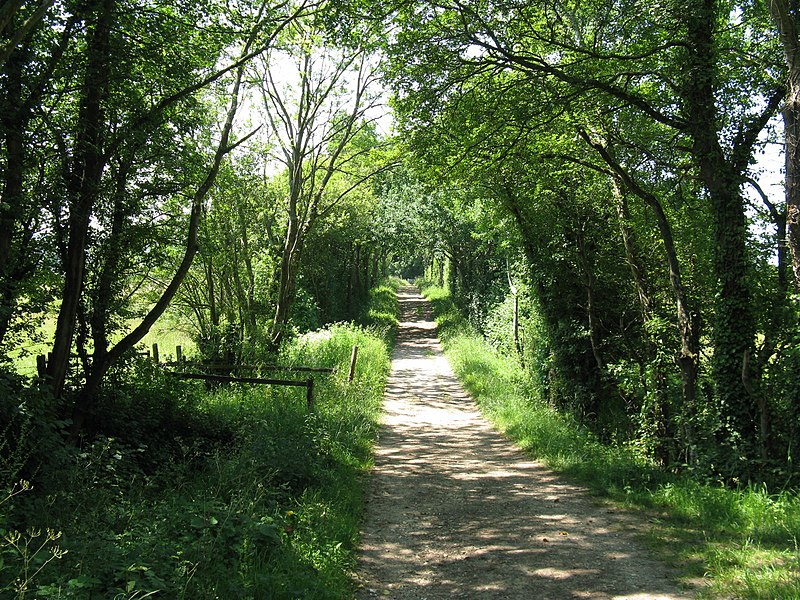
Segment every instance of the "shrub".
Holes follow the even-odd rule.
[[[297,388],[229,385],[207,390],[202,384],[169,378],[148,361],[133,358],[116,368],[98,400],[80,449],[65,445],[53,419],[49,421],[53,442],[45,448],[60,448],[57,460],[40,453],[28,437],[42,430],[41,415],[48,415],[43,398],[12,379],[0,380],[0,384],[26,402],[2,404],[3,415],[15,415],[3,433],[0,467],[6,486],[0,500],[0,529],[14,541],[0,543],[0,595],[73,598],[141,598],[153,595],[174,598],[340,598],[350,596],[353,553],[359,529],[363,475],[370,463],[384,383],[389,366],[387,341],[374,333],[387,327],[337,324],[288,340],[279,356],[287,363],[338,368],[335,376],[315,375],[316,408],[308,413],[303,393]],[[8,482],[23,474],[35,457],[41,465],[32,489],[9,498]],[[393,312],[386,291],[373,294],[378,307],[366,315],[386,315],[376,319],[387,325]],[[359,346],[359,359],[353,383],[347,379],[352,346]]]

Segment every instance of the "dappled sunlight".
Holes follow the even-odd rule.
[[[402,322],[384,402],[385,410],[367,508],[360,560],[360,598],[637,598],[683,598],[668,582],[665,568],[650,560],[623,528],[613,510],[593,504],[582,489],[565,482],[514,448],[512,444],[488,425],[452,373],[438,343],[429,307],[414,291],[403,287],[400,292]]]

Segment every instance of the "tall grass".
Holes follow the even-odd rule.
[[[705,587],[699,594],[704,597],[768,598],[800,599],[800,500],[795,492],[772,494],[756,488],[735,489],[663,472],[633,449],[602,444],[575,420],[538,400],[537,390],[515,360],[495,353],[461,316],[444,289],[429,286],[424,291],[433,306],[445,351],[458,376],[490,420],[521,447],[551,467],[587,485],[595,493],[616,502],[647,511],[650,541],[660,555],[680,568],[687,579],[704,578]]]
[[[91,598],[281,599],[286,598],[341,599],[353,596],[352,571],[362,505],[363,476],[369,467],[385,379],[389,368],[389,342],[375,332],[390,330],[392,309],[384,292],[379,291],[382,317],[365,325],[337,324],[291,341],[282,351],[282,358],[290,363],[338,368],[335,376],[315,375],[315,408],[308,412],[303,388],[230,385],[208,390],[196,382],[180,382],[164,376],[147,361],[134,363],[118,388],[109,391],[101,407],[105,430],[78,449],[61,449],[58,464],[33,474],[33,490],[20,490],[12,499],[0,496],[0,597]],[[347,375],[353,345],[360,347],[354,381],[349,382]]]

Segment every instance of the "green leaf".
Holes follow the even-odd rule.
[[[68,581],[68,585],[73,588],[82,589],[91,589],[95,587],[101,583],[101,579],[84,574],[79,576]]]
[[[192,528],[201,529],[206,528],[208,524],[206,520],[199,516],[196,515],[191,518],[190,524]]]

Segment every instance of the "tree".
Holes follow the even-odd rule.
[[[32,133],[41,125],[41,103],[51,103],[52,87],[50,83],[62,62],[64,54],[73,39],[79,20],[77,15],[58,14],[51,8],[53,1],[45,1],[36,6],[23,6],[22,2],[7,3],[0,14],[0,128],[2,143],[0,175],[2,179],[0,202],[0,345],[5,340],[21,298],[26,298],[31,312],[40,310],[37,294],[31,293],[31,288],[41,288],[42,281],[33,284],[35,273],[46,252],[47,244],[40,243],[46,200],[47,155],[50,149]]]
[[[311,24],[299,24],[284,49],[271,51],[257,72],[257,83],[263,102],[265,117],[279,150],[274,158],[285,168],[286,186],[285,191],[286,231],[281,255],[275,313],[271,330],[272,343],[276,348],[285,334],[296,291],[298,270],[307,237],[318,221],[332,210],[351,191],[386,167],[380,164],[358,177],[350,187],[338,193],[329,194],[330,184],[336,174],[371,151],[369,146],[360,148],[353,142],[370,127],[374,110],[380,101],[376,88],[378,81],[378,64],[363,46],[352,49],[314,46],[313,41],[317,33]],[[282,80],[287,71],[277,66],[288,63],[295,67],[290,81]]]
[[[31,14],[27,36],[13,36],[3,48],[4,85],[14,106],[3,123],[4,184],[0,228],[7,234],[0,249],[0,337],[14,317],[17,299],[39,265],[24,252],[36,241],[56,249],[64,276],[52,353],[48,362],[48,377],[54,396],[61,396],[70,371],[70,357],[75,345],[84,363],[84,380],[73,411],[76,430],[107,370],[140,340],[167,307],[194,259],[202,205],[226,155],[247,137],[231,142],[233,122],[238,107],[245,65],[262,52],[290,22],[309,10],[310,4],[243,4],[229,14],[203,2],[191,8],[168,4],[154,7],[114,0],[99,0],[79,5],[50,3],[43,15]],[[137,253],[155,258],[167,232],[175,234],[169,212],[186,225],[182,257],[161,293],[136,326],[126,332],[131,303],[143,278],[131,272]],[[218,137],[198,153],[196,136],[211,125],[201,96],[215,83],[227,87],[228,105]],[[20,8],[10,5],[3,12],[3,31],[9,33],[8,22],[25,17]],[[38,185],[23,186],[21,182],[35,174],[38,166]],[[176,202],[183,193],[189,196],[189,207]],[[47,226],[39,219],[45,210],[51,215]],[[6,203],[16,202],[22,210],[6,210]],[[203,23],[205,34],[198,37],[196,23]],[[184,68],[173,68],[178,55]]]
[[[264,172],[266,167],[258,144],[233,157],[223,166],[201,218],[198,245],[199,259],[188,274],[176,297],[176,307],[191,322],[193,336],[202,356],[212,362],[232,364],[248,349],[259,346],[264,336],[265,320],[270,310],[269,293],[281,243],[277,213],[279,205],[275,184]]]
[[[769,4],[770,12],[778,32],[783,51],[786,70],[786,98],[783,108],[785,148],[786,241],[792,260],[795,290],[800,292],[800,38],[798,34],[798,16],[796,8],[786,0],[770,0]]]
[[[590,3],[553,2],[534,6],[508,2],[501,7],[467,6],[460,3],[439,3],[434,7],[410,5],[399,10],[397,43],[391,49],[399,66],[394,84],[406,105],[415,108],[410,122],[430,123],[440,111],[436,103],[463,102],[464,93],[487,76],[517,73],[516,82],[538,92],[543,101],[578,121],[601,114],[628,126],[646,121],[665,129],[674,141],[668,149],[676,158],[661,155],[660,163],[680,164],[681,171],[702,181],[714,225],[715,272],[718,292],[713,314],[714,376],[719,405],[727,427],[726,442],[752,456],[769,433],[759,424],[760,398],[751,369],[756,329],[756,313],[748,286],[748,232],[741,190],[760,132],[776,111],[783,97],[783,88],[775,78],[774,43],[765,33],[763,8],[742,5],[733,11],[715,2],[674,3],[656,15],[632,2],[602,1]],[[754,61],[773,68],[766,75],[744,67]],[[634,128],[619,132],[621,141],[637,134]],[[696,355],[691,345],[685,345],[685,356]],[[687,341],[697,336],[684,326]],[[652,147],[645,150],[654,156],[663,149]],[[534,129],[520,130],[519,140]],[[591,123],[584,123],[583,131],[592,131]],[[748,470],[743,463],[730,470]],[[431,67],[442,70],[432,78]],[[688,326],[692,318],[680,318]],[[479,130],[493,127],[484,123]]]

